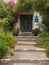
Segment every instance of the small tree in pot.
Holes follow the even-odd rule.
[[[32,33],[32,35],[33,33],[35,37],[36,36],[41,32],[40,29],[37,28],[33,30]]]

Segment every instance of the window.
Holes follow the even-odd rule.
[[[36,15],[34,19],[34,22],[39,22],[39,19],[37,15]]]

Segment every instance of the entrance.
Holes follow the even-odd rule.
[[[21,15],[20,18],[20,28],[22,32],[32,32],[32,15]]]

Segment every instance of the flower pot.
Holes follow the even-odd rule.
[[[13,33],[14,36],[18,36],[18,33]]]
[[[38,34],[34,34],[34,36],[38,36]]]

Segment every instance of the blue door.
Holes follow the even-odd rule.
[[[32,15],[21,15],[20,20],[20,28],[22,32],[31,32],[32,30]]]

